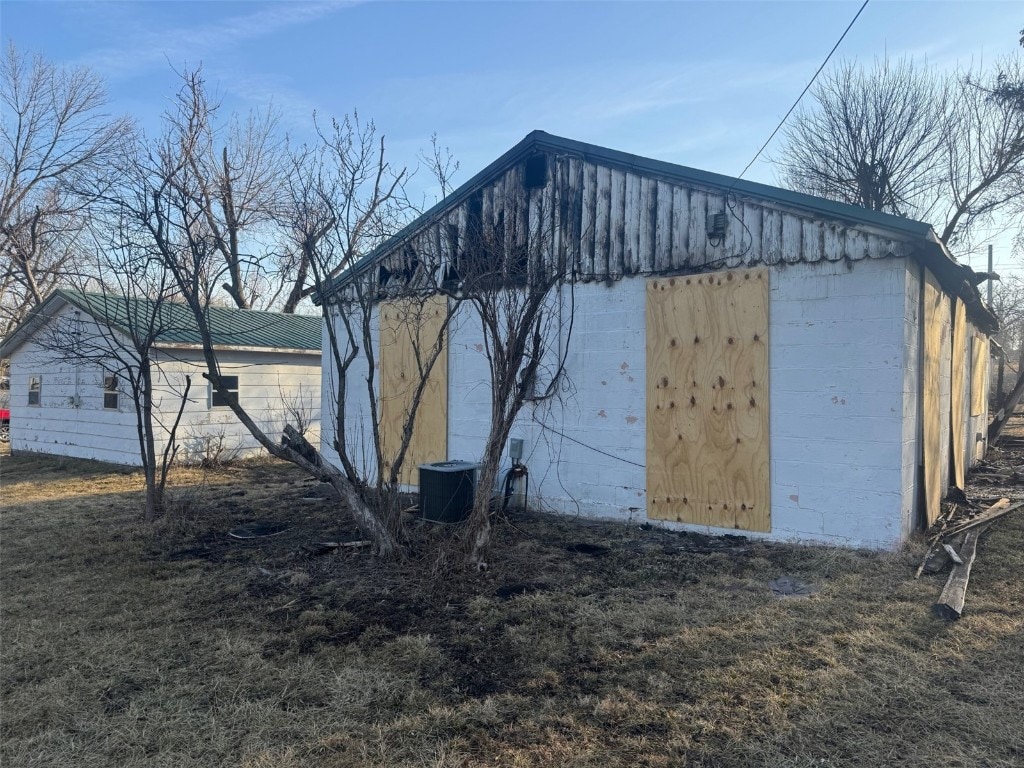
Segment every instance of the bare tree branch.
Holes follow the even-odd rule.
[[[931,222],[945,244],[969,249],[972,232],[998,215],[1015,216],[1020,212],[1024,194],[1024,107],[1006,95],[1006,84],[1023,80],[1019,57],[1000,60],[991,71],[966,71],[944,77],[907,59],[894,63],[884,59],[869,70],[850,62],[821,78],[812,91],[814,103],[798,112],[786,135],[786,143],[777,160],[785,184],[792,188],[872,209]]]
[[[126,118],[113,118],[104,112],[108,100],[101,78],[84,68],[61,69],[39,56],[21,56],[11,43],[0,61],[0,101],[4,107],[0,133],[0,288],[0,335],[4,335],[55,288],[82,274],[78,245],[97,191],[106,189],[117,180],[110,172],[111,162],[132,134],[132,123]]]

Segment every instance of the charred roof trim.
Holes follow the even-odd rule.
[[[975,324],[986,333],[994,333],[998,328],[998,320],[984,304],[973,280],[974,271],[956,261],[929,224],[914,220],[781,188],[636,155],[550,134],[537,129],[436,204],[332,281],[323,294],[313,294],[314,301],[318,304],[370,267],[419,230],[430,225],[440,214],[456,207],[478,189],[519,161],[541,152],[575,155],[583,159],[638,172],[674,182],[679,182],[769,201],[828,219],[861,226],[875,227],[919,240],[921,247],[915,257],[933,272],[946,291],[963,299]]]

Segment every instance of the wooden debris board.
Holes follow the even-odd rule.
[[[424,369],[439,338],[443,346],[427,380],[415,418],[413,432],[399,477],[400,484],[418,486],[419,464],[447,460],[447,339],[442,330],[448,310],[446,296],[431,296],[424,300],[408,299],[383,302],[380,307],[380,436],[385,463],[385,472],[389,470],[401,444],[402,436],[421,376],[420,371]]]
[[[924,346],[922,380],[922,410],[924,475],[927,524],[931,525],[939,518],[944,490],[942,486],[942,466],[943,454],[942,435],[944,422],[949,419],[949,413],[941,408],[942,349],[944,337],[949,331],[949,306],[948,299],[931,273],[926,272],[924,288]]]
[[[952,449],[955,486],[961,490],[965,489],[965,465],[967,418],[965,407],[966,366],[967,346],[967,322],[964,302],[954,297],[953,332],[952,352],[951,427]]]
[[[989,361],[989,343],[988,338],[981,334],[976,334],[972,340],[971,406],[970,411],[971,416],[979,416],[985,413],[987,409],[987,404]]]
[[[941,618],[952,621],[961,618],[964,608],[967,588],[972,567],[976,558],[978,541],[987,526],[983,526],[970,531],[965,537],[964,542],[959,552],[960,563],[953,568],[937,602],[933,607],[934,613]]]
[[[762,268],[649,280],[646,303],[647,448],[646,452],[648,514],[650,518],[756,531],[770,532],[768,316],[768,271]]]

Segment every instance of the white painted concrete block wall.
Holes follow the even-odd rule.
[[[376,472],[376,455],[373,445],[373,433],[369,391],[367,380],[369,373],[367,357],[361,352],[352,362],[348,370],[344,400],[346,425],[345,436],[347,451],[367,477]],[[321,411],[322,415],[320,452],[327,461],[340,467],[340,460],[334,446],[338,405],[337,367],[326,326],[322,331],[322,360],[324,375],[321,397]],[[370,319],[371,337],[374,341],[374,359],[379,361],[379,312],[374,308]],[[337,331],[343,359],[350,350],[347,334],[342,324],[337,322]],[[375,376],[373,386],[374,396],[379,399],[379,382]],[[352,326],[358,333],[361,323],[359,317],[353,317]],[[362,347],[362,340],[358,339],[356,345]]]
[[[852,271],[842,264],[798,264],[771,271],[769,321],[772,538],[829,542],[853,546],[892,547],[902,535],[902,449],[904,281],[902,261],[859,262]],[[575,393],[546,418],[539,412],[514,433],[532,443],[531,486],[547,505],[559,511],[646,521],[644,280],[625,280],[610,288],[598,284],[577,288],[577,325],[586,334],[573,338],[566,369]],[[553,424],[568,437],[550,434],[535,422]],[[599,448],[611,456],[585,448],[572,440]]]
[[[903,342],[904,346],[903,366],[902,447],[901,526],[903,539],[915,530],[917,524],[920,487],[923,476],[919,477],[918,468],[922,463],[923,457],[919,436],[921,428],[920,398],[921,342],[921,276],[920,268],[915,264],[905,262],[905,272]]]
[[[510,435],[525,440],[524,462],[530,467],[530,502],[553,511],[601,517],[646,520],[645,425],[645,283],[641,280],[624,280],[613,285],[585,284],[563,289],[562,298],[566,319],[574,298],[576,313],[570,340],[567,321],[557,327],[563,338],[550,341],[553,349],[568,344],[565,379],[559,399],[526,405]],[[479,458],[484,446],[490,405],[487,366],[479,323],[474,318],[460,324],[452,345],[450,387],[461,395],[449,407],[449,455],[454,458]]]
[[[854,263],[800,264],[773,271],[770,280],[770,315],[772,520],[772,537],[812,540],[852,546],[894,547],[902,536],[904,436],[903,425],[904,388],[905,262],[894,259]]]
[[[913,500],[906,500],[908,452],[904,404],[907,388],[904,341],[908,296],[906,262],[893,259],[857,262],[852,269],[841,263],[796,264],[771,269],[769,318],[772,538],[827,542],[852,546],[893,547],[900,541]],[[646,520],[645,317],[645,280],[629,279],[612,284],[575,285],[575,322],[566,362],[566,384],[560,401],[526,406],[510,436],[524,439],[532,503],[554,511],[639,522]],[[450,334],[448,458],[474,460],[482,454],[489,417],[489,380],[481,330],[474,317],[459,317]],[[365,394],[349,397],[348,410],[354,419],[365,419]],[[334,438],[325,428],[325,443]]]

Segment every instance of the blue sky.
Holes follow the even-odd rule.
[[[286,128],[299,140],[308,137],[312,111],[327,117],[356,109],[386,133],[394,162],[411,163],[434,131],[462,163],[458,181],[464,180],[534,129],[731,175],[738,174],[771,132],[859,7],[857,2],[472,3],[468,2],[29,2],[5,0],[0,5],[0,35],[20,47],[63,63],[89,66],[108,80],[114,111],[132,114],[152,133],[176,86],[173,69],[200,64],[229,109],[247,110],[273,103],[283,111]],[[910,55],[941,68],[985,62],[1017,51],[1024,7],[1014,2],[891,2],[872,0],[837,53],[835,59]],[[771,184],[776,180],[772,164],[761,159],[746,177]],[[1009,262],[1009,238],[997,239],[997,264]]]

